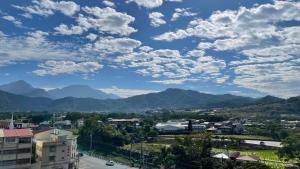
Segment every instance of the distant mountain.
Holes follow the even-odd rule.
[[[12,82],[8,84],[2,85],[0,86],[0,90],[8,92],[14,94],[26,96],[33,97],[50,97],[50,95],[43,89],[35,88],[33,87],[28,83],[22,80],[20,80],[18,81]]]
[[[61,111],[69,111],[73,110],[82,111],[108,111],[133,112],[164,108],[170,109],[183,108],[197,108],[220,107],[228,107],[244,105],[254,101],[255,100],[251,98],[231,95],[215,95],[200,93],[196,91],[189,90],[173,89],[168,89],[161,92],[142,95],[130,97],[125,99],[107,100],[101,100],[85,98],[65,98],[53,101],[50,106],[52,110]]]
[[[57,89],[49,90],[48,92],[51,96],[53,98],[58,99],[66,97],[86,98],[105,99],[116,99],[121,98],[116,95],[110,94],[105,93],[99,90],[97,90],[85,85],[70,85],[72,86],[68,86],[61,89]]]
[[[31,85],[25,81],[21,80],[13,82],[6,84],[0,86],[0,90],[8,92],[14,94],[26,96],[31,97],[45,97],[53,99],[58,99],[66,97],[88,98],[103,99],[116,99],[120,98],[119,96],[102,92],[102,91],[94,89],[88,86],[82,85],[73,85],[65,87],[61,89],[55,89],[48,91],[39,88],[35,88]]]
[[[39,111],[46,110],[48,106],[52,101],[52,100],[48,98],[36,97],[30,97],[19,95],[12,94],[4,91],[0,91],[0,110],[1,112],[16,111]]]
[[[284,101],[285,99],[280,98],[268,95],[268,96],[263,97],[255,101],[255,104],[269,104],[273,103],[280,102]]]
[[[242,112],[251,113],[258,113],[264,115],[271,115],[290,114],[300,114],[300,96],[296,97],[292,97],[288,99],[283,99],[277,98],[270,96],[266,96],[266,97],[259,99],[254,103],[244,106],[237,107],[224,111],[229,111],[232,113],[238,113]]]
[[[300,97],[295,97],[285,100],[269,96],[259,99],[255,99],[247,97],[237,96],[228,94],[222,95],[215,95],[202,93],[190,90],[174,89],[168,89],[164,91],[136,96],[123,99],[107,99],[103,100],[91,98],[81,98],[69,97],[53,100],[46,98],[36,98],[13,94],[2,91],[0,91],[0,112],[9,111],[54,111],[99,112],[139,112],[149,110],[166,108],[167,109],[194,108],[228,108],[225,110],[240,112],[253,112],[273,114],[276,113],[280,114],[298,113],[300,112]]]

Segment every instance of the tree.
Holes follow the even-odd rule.
[[[290,159],[298,159],[299,162],[300,158],[300,138],[296,136],[290,136],[288,137],[282,141],[282,143],[283,147],[278,151],[280,158],[282,158],[286,157]]]
[[[207,133],[203,133],[198,135],[196,140],[194,138],[190,136],[186,136],[183,138],[176,137],[176,143],[171,145],[171,146],[168,150],[164,149],[161,150],[161,154],[165,156],[171,158],[169,159],[162,159],[161,164],[166,163],[163,161],[173,161],[177,168],[190,168],[190,169],[202,167],[203,168],[209,169],[213,167],[212,159],[210,158],[211,148],[212,148],[211,141],[211,135]]]

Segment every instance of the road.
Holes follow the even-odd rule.
[[[106,160],[96,158],[86,155],[82,156],[84,157],[80,157],[79,168],[80,169],[136,169],[138,168],[133,168],[128,166],[117,164],[116,164],[113,166],[105,166]]]

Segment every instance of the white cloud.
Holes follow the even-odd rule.
[[[234,83],[242,87],[250,88],[256,90],[260,91],[267,94],[271,94],[275,96],[281,97],[285,97],[285,98],[294,96],[299,95],[300,91],[299,85],[300,83],[300,69],[299,67],[300,61],[294,60],[295,61],[284,63],[277,63],[267,64],[269,63],[258,64],[242,65],[235,67],[234,72],[235,70],[236,78],[234,79]]]
[[[156,83],[168,85],[172,84],[176,84],[177,85],[182,84],[188,81],[197,81],[201,79],[188,79],[184,78],[182,79],[175,79],[159,80],[154,80],[150,82]]]
[[[167,0],[165,1],[174,2],[182,2],[184,0]]]
[[[167,32],[155,37],[154,40],[172,41],[177,39],[181,39],[189,37],[197,37],[201,40],[198,46],[199,50],[231,51],[236,52],[237,56],[232,58],[228,68],[234,71],[233,78],[229,78],[228,75],[218,76],[214,79],[217,83],[224,83],[225,80],[233,79],[233,83],[245,88],[253,89],[263,93],[283,97],[298,96],[300,92],[298,87],[300,74],[299,70],[300,64],[297,60],[300,53],[299,37],[300,31],[300,26],[279,25],[285,21],[300,21],[300,2],[296,1],[275,1],[270,4],[257,5],[251,8],[241,7],[237,10],[216,11],[206,20],[200,18],[190,22],[187,28],[178,30],[174,32]],[[214,75],[213,71],[219,74],[223,64],[217,61],[209,61],[218,65],[206,70]],[[201,71],[201,61],[197,70],[196,68],[192,69]],[[211,67],[206,65],[205,67]]]
[[[180,29],[174,32],[167,32],[157,36],[153,39],[157,40],[172,41],[177,39],[181,39],[189,37],[195,37],[212,39],[221,38],[232,38],[248,36],[256,36],[262,38],[266,38],[274,35],[275,28],[275,24],[282,21],[296,20],[300,21],[299,2],[285,1],[274,1],[274,4],[265,4],[255,7],[249,9],[242,7],[236,11],[232,10],[222,11],[218,11],[213,14],[206,20],[200,19],[195,20],[190,22],[186,29]]]
[[[54,29],[56,32],[56,33],[64,35],[77,35],[75,34],[79,35],[82,34],[84,30],[83,29],[83,28],[79,26],[75,26],[73,25],[69,28],[68,26],[64,24],[60,24],[59,26],[54,28]]]
[[[91,33],[89,34],[85,37],[91,41],[95,41],[97,39],[98,35]]]
[[[107,6],[111,7],[115,7],[115,3],[111,0],[103,0],[105,1],[101,2]]]
[[[129,38],[121,38],[107,37],[103,37],[96,41],[95,41],[93,45],[87,47],[91,50],[107,54],[116,53],[128,53],[133,52],[134,49],[138,47],[142,44],[140,41]]]
[[[53,60],[62,60],[67,59],[76,61],[79,61],[84,58],[83,54],[79,51],[73,49],[79,48],[71,44],[65,43],[57,43],[48,41],[47,38],[48,33],[41,31],[36,31],[34,32],[30,32],[25,36],[13,37],[1,34],[0,35],[0,66],[4,66],[9,64],[13,64],[18,62],[31,61],[42,61],[47,60],[50,58]]]
[[[123,98],[126,98],[138,95],[141,95],[151,93],[155,93],[160,91],[155,90],[141,89],[131,89],[119,88],[115,86],[110,87],[112,88],[101,88],[98,90],[105,91],[103,92],[114,94],[119,96]]]
[[[103,67],[103,65],[102,65],[97,62],[78,62],[78,63],[71,61],[45,61],[47,62],[38,65],[39,69],[33,71],[33,73],[39,76],[51,75],[68,74],[79,73],[83,73],[87,74],[88,73],[92,73],[97,71]]]
[[[88,15],[86,16],[82,14],[79,15],[76,20],[77,21],[77,25],[71,25],[70,27],[66,26],[68,25],[62,24],[54,29],[59,33],[64,35],[81,34],[91,29],[98,31],[100,33],[105,33],[123,35],[129,35],[132,33],[137,31],[136,29],[128,25],[134,22],[135,18],[125,13],[118,12],[114,9],[109,7],[104,8],[94,7],[83,7],[82,10]]]
[[[162,13],[158,12],[153,12],[149,14],[149,18],[150,20],[151,26],[156,27],[158,27],[163,24],[166,24],[166,21],[163,19],[164,15]]]
[[[179,51],[175,50],[165,49],[161,49],[157,50],[154,50],[135,52],[124,55],[118,56],[114,61],[118,65],[123,68],[134,68],[137,70],[135,72],[144,76],[151,76],[154,78],[169,78],[164,80],[160,83],[173,83],[179,84],[188,81],[192,81],[189,79],[201,79],[218,81],[215,79],[223,77],[221,71],[226,68],[226,63],[222,59],[218,59],[211,56],[205,56],[205,53],[203,51],[197,50],[189,52],[186,56],[182,56]],[[154,80],[154,82],[159,82],[162,80]]]
[[[7,15],[3,16],[2,15],[2,19],[4,19],[11,22],[17,26],[19,27],[22,26],[22,22],[18,20],[13,16]]]
[[[163,4],[163,0],[127,0],[126,3],[130,3],[133,2],[137,4],[139,6],[147,8],[155,8],[161,6]]]
[[[62,1],[42,0],[33,0],[33,5],[25,6],[27,7],[13,5],[15,8],[20,9],[24,11],[27,17],[31,17],[32,14],[44,16],[47,16],[45,17],[52,15],[57,11],[59,11],[65,15],[70,16],[74,15],[76,12],[80,10],[80,6],[75,3],[76,2],[70,1]]]
[[[196,16],[197,14],[198,13],[194,13],[189,10],[191,9],[185,8],[176,8],[175,11],[172,16],[171,21],[175,21],[179,18],[181,17]]]

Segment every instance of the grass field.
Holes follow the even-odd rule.
[[[143,143],[143,151],[148,152],[160,152],[160,151],[163,147],[167,147],[170,145],[166,144],[152,143]],[[137,151],[141,151],[141,144],[133,144],[132,146],[132,150]],[[124,148],[128,150],[130,150],[131,146],[132,145],[126,145],[122,148]]]
[[[217,137],[229,138],[238,139],[242,139],[257,140],[274,140],[270,137],[264,136],[248,135],[213,135],[214,138]]]
[[[219,134],[221,135],[213,135],[211,136],[215,138],[218,137],[222,137],[227,139],[230,138],[237,139],[241,139],[258,140],[274,140],[270,137],[266,136],[248,135],[225,135]],[[183,137],[188,135],[184,135],[182,134],[180,135],[161,135],[158,137],[166,139],[171,139],[177,137]],[[197,138],[200,135],[196,134],[192,134],[189,136],[195,137],[193,138]]]

